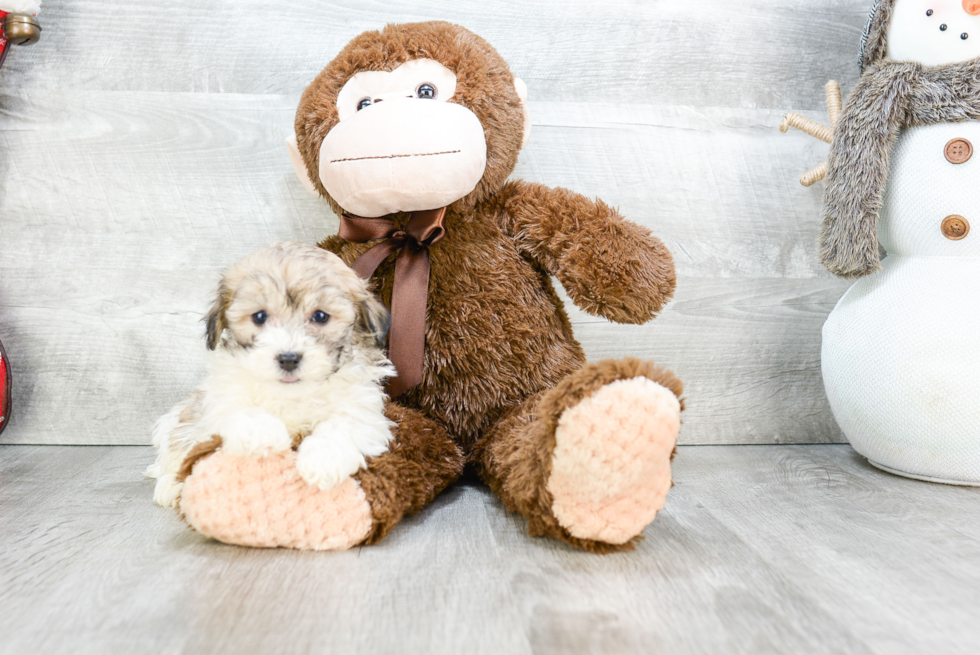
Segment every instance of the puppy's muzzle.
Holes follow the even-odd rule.
[[[292,372],[297,368],[302,358],[302,354],[291,352],[279,354],[277,359],[282,369],[287,372]]]

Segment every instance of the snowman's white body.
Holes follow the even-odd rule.
[[[855,283],[841,299],[823,327],[822,365],[825,388],[836,420],[855,449],[873,463],[912,477],[980,485],[980,121],[911,128],[902,133],[892,151],[888,184],[879,221],[879,240],[887,251],[882,270]],[[953,139],[968,139],[976,149],[970,161],[954,165],[944,156],[945,145]],[[945,237],[941,227],[944,218],[956,214],[969,220],[973,230],[959,241]]]

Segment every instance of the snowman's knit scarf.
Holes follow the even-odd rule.
[[[868,65],[858,83],[847,99],[837,124],[830,152],[820,244],[820,259],[828,270],[841,277],[858,278],[880,269],[877,223],[889,171],[889,153],[900,132],[907,128],[940,123],[980,120],[980,59],[967,62],[936,67],[925,67],[918,64],[882,61]]]

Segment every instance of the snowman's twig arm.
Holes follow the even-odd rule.
[[[842,109],[842,103],[840,86],[838,82],[831,80],[825,86],[830,126],[825,126],[809,119],[795,112],[789,112],[784,118],[779,128],[782,133],[786,133],[790,127],[798,129],[827,143],[831,143],[834,130]],[[825,177],[828,165],[824,162],[801,176],[800,182],[804,187],[809,187]]]
[[[813,136],[828,144],[831,142],[833,132],[831,127],[825,126],[801,115],[795,112],[789,112],[784,118],[779,128],[781,133],[786,133],[791,126],[811,136]]]
[[[825,178],[828,168],[827,162],[825,161],[801,176],[800,181],[803,186],[808,187]]]
[[[842,98],[841,89],[839,83],[834,80],[829,80],[825,86],[826,99],[827,99],[828,112],[831,128],[835,127],[839,119],[842,109]]]

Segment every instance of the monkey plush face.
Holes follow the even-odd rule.
[[[461,27],[446,22],[388,25],[383,31],[365,33],[354,39],[305,91],[296,115],[296,139],[290,142],[291,157],[298,173],[309,189],[323,195],[339,210],[366,217],[378,217],[393,213],[441,208],[457,202],[468,206],[489,197],[500,188],[513,168],[530,127],[525,109],[526,87],[512,76],[505,62],[484,40]]]
[[[920,63],[927,66],[936,66],[966,61],[980,57],[980,0],[896,0],[887,33],[887,58],[896,61],[908,61]]]
[[[430,59],[409,60],[391,72],[371,71],[357,73],[347,81],[337,97],[338,124],[327,134],[320,147],[319,176],[326,190],[341,206],[358,215],[372,217],[403,211],[433,209],[446,206],[471,192],[482,177],[486,166],[486,145],[483,127],[476,115],[464,106],[450,102],[456,88],[456,76],[442,64]]]

